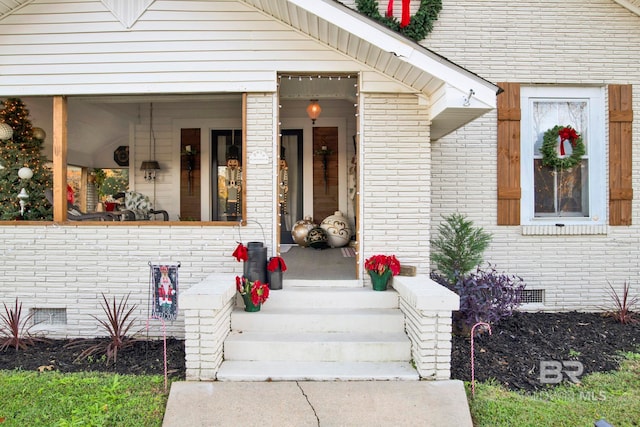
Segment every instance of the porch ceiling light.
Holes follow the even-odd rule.
[[[144,173],[144,179],[147,181],[154,181],[156,177],[156,171],[161,170],[158,162],[154,160],[150,160],[148,161],[143,161],[140,168]]]
[[[307,106],[306,110],[309,117],[312,121],[312,124],[315,125],[315,121],[319,116],[322,110],[319,104],[317,99],[312,99],[310,104]]]

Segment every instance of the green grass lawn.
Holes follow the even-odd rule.
[[[2,398],[0,402],[0,423],[1,427],[18,426],[57,426],[61,427],[74,426],[161,426],[168,395],[164,390],[164,376],[128,376],[96,373],[62,374],[55,372],[46,372],[0,371],[0,387]]]
[[[93,373],[71,374],[61,374],[53,372],[0,371],[0,388],[2,395],[0,402],[0,423],[1,427],[18,426],[136,426],[161,426],[168,395],[164,390],[164,380],[162,376],[129,376]],[[603,418],[616,427],[640,426],[640,354],[628,354],[619,371],[608,373],[598,373],[584,376],[580,385],[561,385],[533,394],[511,392],[491,382],[476,384],[475,398],[471,397],[471,386],[467,384],[471,411],[475,426],[492,426],[537,427],[544,426],[591,427],[596,420]]]
[[[543,426],[592,427],[596,421],[602,418],[615,427],[640,426],[640,354],[628,354],[619,371],[607,373],[595,373],[583,377],[580,384],[565,384],[532,394],[527,394],[508,391],[498,385],[490,383],[476,383],[475,399],[471,395],[471,385],[467,384],[469,403],[475,426],[487,426],[496,427],[500,426],[535,427]]]

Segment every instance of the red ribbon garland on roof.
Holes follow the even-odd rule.
[[[402,0],[402,14],[401,18],[400,27],[403,28],[409,25],[411,16],[410,15],[410,0]],[[393,6],[394,0],[389,0],[387,8],[387,12],[386,16],[390,18],[393,17]]]

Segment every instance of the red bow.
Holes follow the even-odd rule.
[[[565,154],[564,145],[564,141],[568,140],[571,144],[574,149],[578,138],[578,134],[577,134],[576,130],[569,126],[559,129],[558,133],[560,138],[560,155],[564,156]]]
[[[410,0],[402,0],[402,15],[400,25],[401,28],[403,28],[410,24]],[[394,0],[389,0],[387,10],[386,16],[390,18],[393,17],[393,6]]]
[[[240,242],[231,256],[235,257],[238,262],[243,261],[248,261],[248,252],[247,247],[246,247],[241,243]]]

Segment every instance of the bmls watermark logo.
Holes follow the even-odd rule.
[[[558,384],[562,382],[565,376],[573,383],[576,384],[580,383],[579,379],[585,369],[581,362],[572,360],[562,361],[551,360],[549,361],[540,361],[540,375],[539,379],[541,384]]]

